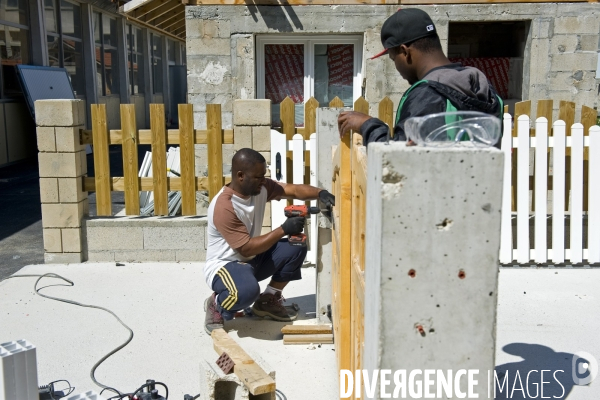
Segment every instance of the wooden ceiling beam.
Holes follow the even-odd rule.
[[[170,2],[160,6],[144,16],[142,19],[149,23],[168,14],[185,7],[176,1],[173,2]]]
[[[174,21],[178,21],[180,17],[185,19],[185,10],[182,5],[182,9],[178,9],[174,10],[163,16],[153,21],[152,24],[163,29],[171,25]]]
[[[133,10],[126,14],[135,18],[140,19],[155,10],[167,4],[178,3],[180,2],[177,0],[152,0],[147,3]]]
[[[182,19],[172,23],[170,26],[163,28],[163,29],[168,31],[171,32],[179,31],[182,27],[185,31],[185,18],[182,18]]]

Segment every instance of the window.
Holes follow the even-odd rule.
[[[174,42],[173,40],[169,40],[167,41],[168,45],[168,65],[175,65],[177,64],[176,53],[176,47],[174,46],[179,46],[179,43]]]
[[[132,95],[144,93],[144,64],[143,49],[142,30],[132,25],[127,25],[127,42],[128,64],[128,68]]]
[[[44,0],[46,31],[48,45],[49,59],[49,66],[64,67],[69,75],[74,92],[78,97],[85,96],[85,89],[83,55],[81,29],[81,10],[79,5],[63,0]]]
[[[272,122],[274,126],[280,125],[279,105],[288,95],[295,103],[296,126],[304,126],[304,103],[311,97],[315,97],[321,106],[326,106],[337,96],[343,101],[345,106],[351,106],[356,99],[361,96],[362,36],[323,36],[319,37],[299,36],[264,36],[257,37],[257,98],[272,99]]]
[[[116,25],[116,19],[95,12],[93,17],[95,48],[96,70],[98,89],[98,95],[103,96],[114,94],[119,94],[119,76]]]
[[[162,58],[163,54],[162,47],[162,38],[154,34],[151,34],[152,52],[151,62],[152,62],[153,93],[157,94],[163,92],[163,71]]]
[[[1,69],[2,97],[20,94],[21,92],[17,79],[15,66],[18,64],[27,64],[29,60],[29,29],[27,21],[27,0],[0,0],[0,59],[2,67]]]

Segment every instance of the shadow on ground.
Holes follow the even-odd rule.
[[[248,316],[241,318],[237,318],[231,321],[227,321],[224,326],[226,331],[235,330],[240,338],[246,337],[250,337],[262,340],[282,340],[283,336],[280,330],[286,325],[292,324],[292,322],[281,322],[273,320],[269,318],[263,318],[252,316]],[[299,307],[298,316],[297,320],[315,319],[316,299],[314,294],[290,298],[286,298],[286,306],[296,303]]]
[[[503,352],[523,358],[523,360],[497,366],[495,370],[499,384],[495,382],[496,388],[495,400],[508,399],[524,399],[545,398],[566,399],[574,386],[573,373],[573,360],[574,354],[563,352],[555,352],[552,348],[538,344],[512,343],[502,347]],[[577,374],[580,379],[585,378],[585,374]],[[578,364],[587,361],[579,358]]]

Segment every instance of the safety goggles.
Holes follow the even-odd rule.
[[[406,120],[405,125],[405,131],[408,139],[419,145],[425,146],[448,147],[464,144],[479,147],[488,147],[493,146],[499,141],[501,130],[501,122],[499,118],[484,113],[471,111],[461,111],[457,112],[448,112],[432,114],[421,117],[413,117]]]

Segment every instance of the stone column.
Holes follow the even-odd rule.
[[[454,375],[460,370],[479,370],[474,391],[481,399],[487,396],[488,371],[494,371],[496,318],[500,235],[500,222],[504,156],[498,149],[407,147],[403,142],[371,143],[368,148],[368,172],[366,244],[368,251],[365,268],[365,307],[364,368],[371,371],[375,369],[406,370],[407,376],[414,370],[452,370]],[[467,378],[463,376],[459,384],[461,392],[467,392]]]
[[[80,141],[80,130],[84,128],[85,120],[85,102],[81,100],[40,100],[35,102],[35,110],[38,150],[43,232],[45,254],[44,258],[46,263],[78,263],[82,261],[82,222],[84,214],[88,213],[88,195],[83,190],[82,178],[87,172],[87,160],[85,150]]]
[[[233,118],[234,126],[234,151],[244,148],[251,148],[257,151],[265,157],[268,165],[271,163],[271,142],[270,138],[271,122],[271,100],[257,99],[259,100],[234,100],[233,108],[234,112]],[[263,234],[271,231],[271,211],[270,204],[267,204],[262,232]],[[270,170],[267,168],[267,176],[270,177]]]

